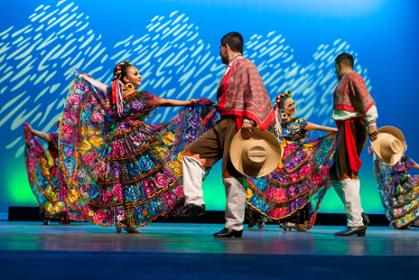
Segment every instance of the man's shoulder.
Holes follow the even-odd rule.
[[[237,59],[237,63],[244,66],[249,67],[256,67],[254,63],[248,59],[244,57],[240,57],[242,58]]]
[[[350,81],[356,81],[354,82],[362,81],[364,80],[362,76],[358,73],[353,71],[351,72],[350,72],[345,75],[347,80]]]
[[[250,71],[256,71],[258,72],[256,65],[253,62],[246,58],[243,57],[237,60],[237,65],[242,69],[246,69]]]

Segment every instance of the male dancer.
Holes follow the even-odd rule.
[[[336,122],[338,129],[336,151],[334,157],[334,163],[330,171],[330,175],[331,179],[337,181],[334,187],[345,206],[345,210],[347,217],[347,227],[345,230],[335,233],[336,236],[347,236],[352,235],[365,236],[367,219],[366,215],[363,214],[360,199],[360,181],[358,176],[358,172],[361,166],[361,161],[359,157],[366,143],[369,134],[371,141],[375,140],[377,136],[377,127],[376,122],[378,115],[374,100],[367,90],[365,83],[362,77],[353,70],[354,64],[354,58],[349,53],[342,53],[335,58],[335,67],[339,82],[334,92],[334,105],[333,118]]]
[[[243,127],[244,137],[251,137],[251,126],[257,126],[263,129],[267,128],[274,119],[274,112],[270,100],[260,76],[254,64],[242,56],[243,52],[243,36],[237,32],[230,32],[222,37],[221,41],[220,52],[222,63],[227,66],[224,76],[221,80],[217,90],[218,110],[221,116],[221,120],[217,124],[189,146],[183,157],[183,174],[185,198],[185,205],[181,212],[183,216],[203,215],[205,210],[202,187],[202,183],[205,174],[218,160],[222,158],[222,176],[227,198],[224,229],[214,234],[214,238],[229,238],[233,237],[240,238],[242,234],[245,209],[246,192],[240,181],[242,177],[234,168],[230,160],[229,153],[231,141],[238,130]]]

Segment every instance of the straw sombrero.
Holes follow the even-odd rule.
[[[371,143],[372,148],[378,157],[389,165],[393,165],[397,163],[402,157],[406,149],[405,138],[401,130],[396,127],[390,126],[385,126],[378,129],[377,139]]]
[[[237,132],[232,141],[230,149],[230,158],[233,165],[241,174],[251,177],[262,177],[270,173],[276,169],[281,159],[281,146],[276,137],[269,133],[268,131],[253,127],[253,137],[246,139],[242,138],[241,129]]]

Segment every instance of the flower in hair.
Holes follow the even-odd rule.
[[[277,104],[280,104],[281,100],[286,97],[292,97],[292,95],[291,91],[287,90],[288,91],[284,91],[277,96],[276,101]]]

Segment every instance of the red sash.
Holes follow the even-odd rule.
[[[353,172],[358,173],[359,170],[362,164],[358,154],[356,142],[355,137],[354,137],[351,125],[355,123],[355,119],[350,119],[346,120],[336,121],[338,128],[343,127],[344,131],[345,139],[345,144],[348,156],[350,168]]]

